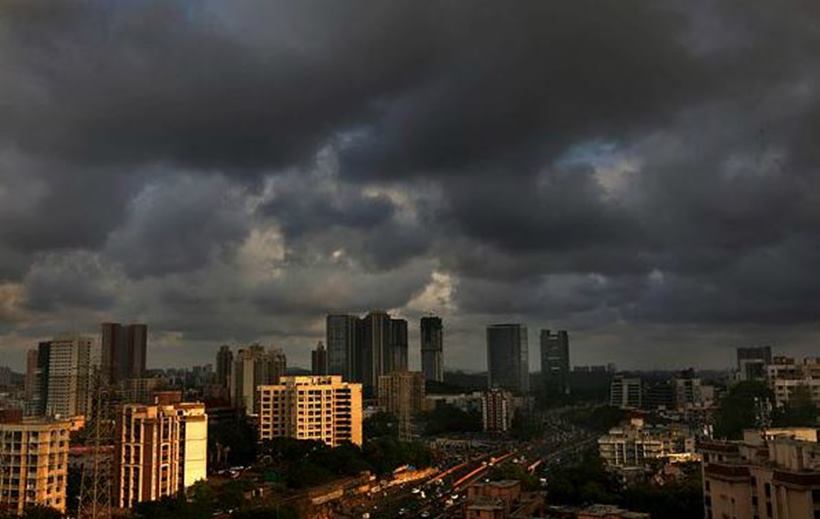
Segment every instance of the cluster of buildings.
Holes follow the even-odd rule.
[[[146,375],[147,331],[145,324],[102,323],[99,338],[76,334],[59,336],[39,343],[37,348],[28,352],[23,392],[26,400],[24,408],[0,410],[0,510],[19,514],[32,505],[48,506],[65,513],[68,468],[74,458],[81,470],[93,470],[94,458],[105,469],[114,506],[128,508],[139,502],[175,495],[207,475],[208,417],[203,402],[182,402],[182,391],[160,391],[159,379]],[[88,424],[93,426],[72,445],[71,434]],[[113,433],[91,439],[97,431],[110,429]],[[110,425],[95,427],[94,420]],[[89,481],[99,477],[88,473]]]

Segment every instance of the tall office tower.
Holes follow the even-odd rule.
[[[755,380],[763,380],[766,376],[766,366],[772,363],[772,355],[771,346],[763,346],[761,347],[741,347],[736,349],[738,376],[741,381]]]
[[[361,361],[361,379],[368,394],[377,389],[379,376],[396,371],[407,371],[407,351],[408,347],[407,334],[407,321],[403,319],[392,319],[386,312],[378,311],[368,313],[362,321],[361,343],[359,348]]]
[[[529,368],[527,327],[521,324],[497,324],[488,326],[486,332],[488,371],[488,385],[490,389],[498,387],[522,394],[529,392]]]
[[[116,506],[129,509],[139,502],[156,500],[163,497],[176,495],[200,480],[206,479],[207,446],[207,415],[203,403],[178,403],[167,405],[125,404],[118,413],[115,430],[114,481]]]
[[[108,383],[115,383],[128,378],[138,378],[143,377],[146,369],[147,339],[147,325],[141,324],[132,324],[124,326],[119,323],[106,322],[101,324],[101,370]]]
[[[389,373],[395,371],[407,371],[408,367],[408,324],[406,320],[402,319],[391,319],[389,323],[390,331],[389,348],[392,359],[389,368],[385,373]]]
[[[570,368],[568,332],[564,331],[553,333],[547,329],[542,329],[540,333],[541,375],[544,382],[544,388],[547,395],[568,395],[570,391]]]
[[[66,417],[88,414],[90,402],[91,351],[94,339],[77,335],[56,338],[50,342],[47,389],[46,415]]]
[[[27,410],[27,414],[32,415],[44,415],[46,412],[46,408],[48,393],[48,386],[50,355],[51,341],[43,341],[38,343],[37,354],[37,361],[35,373],[35,383],[34,394]]]
[[[319,341],[316,348],[311,353],[311,371],[313,375],[328,375],[328,365],[327,352],[323,343]]]
[[[326,317],[326,337],[328,368],[328,373],[340,375],[347,381],[362,381],[360,366],[361,360],[359,355],[362,341],[362,323],[358,317],[350,315],[333,314]]]
[[[65,514],[68,467],[69,437],[70,421],[58,421],[42,418],[14,419],[0,420],[0,511],[9,511],[14,515],[22,515],[25,508],[36,505],[51,507]]]
[[[420,325],[421,358],[422,364],[422,371],[426,380],[439,382],[443,382],[444,378],[443,373],[443,330],[442,321],[440,317],[429,316],[421,318]]]
[[[261,440],[277,437],[287,437],[303,440],[320,440],[333,447],[348,442],[362,446],[362,384],[343,382],[342,376],[334,375],[327,376],[284,376],[278,385],[263,385],[258,388],[260,395],[259,436]]]
[[[399,433],[399,439],[404,440],[413,439],[412,429],[413,417],[424,410],[425,394],[425,382],[422,372],[395,371],[379,377],[378,394],[379,407],[386,412],[393,414],[398,419]]]
[[[27,351],[26,360],[26,369],[24,383],[24,393],[26,400],[32,402],[37,391],[37,377],[38,355],[38,349],[31,349]]]
[[[641,379],[636,377],[627,377],[620,375],[616,375],[612,380],[610,387],[610,405],[614,407],[618,407],[622,409],[639,409],[642,405],[642,394]]]
[[[219,348],[216,358],[216,384],[223,387],[229,387],[231,369],[233,361],[233,354],[228,345],[224,345]]]
[[[391,340],[390,325],[391,320],[388,314],[384,312],[374,311],[366,315],[362,323],[361,366],[362,381],[365,390],[368,394],[377,388],[379,376],[389,371],[392,364],[392,352],[389,345]]]
[[[268,384],[277,384],[281,376],[285,375],[286,365],[286,358],[284,353],[281,349],[273,348],[269,351],[265,351],[261,345],[255,344],[247,348],[238,350],[233,362],[230,383],[231,402],[235,407],[244,409],[247,414],[254,414],[258,412],[258,404],[256,388],[261,385]]]
[[[481,398],[483,427],[485,431],[492,432],[504,432],[510,429],[514,412],[513,399],[511,393],[499,388],[494,388],[483,392]]]

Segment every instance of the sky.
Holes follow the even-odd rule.
[[[97,333],[100,321],[144,322],[149,325],[149,368],[212,363],[218,345],[256,342],[284,347],[291,365],[308,366],[310,349],[324,337],[325,314],[383,309],[410,320],[410,365],[419,367],[418,319],[429,311],[444,317],[446,365],[449,369],[484,370],[486,324],[526,322],[534,371],[541,328],[570,330],[572,364],[614,364],[626,369],[730,367],[737,346],[772,344],[778,353],[816,356],[820,337],[820,2],[805,0],[574,1],[570,2],[329,1],[10,1],[0,4],[0,363],[21,369],[26,348],[61,332]]]

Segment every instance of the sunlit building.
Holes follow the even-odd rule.
[[[25,508],[36,505],[54,508],[62,513],[66,511],[66,497],[68,462],[70,422],[62,420],[53,420],[45,418],[8,419],[0,420],[0,512],[9,511],[13,514],[22,514]]]
[[[348,442],[358,445],[362,445],[362,384],[344,382],[341,376],[335,375],[327,376],[289,376],[281,377],[280,383],[275,385],[263,385],[258,387],[260,404],[259,421],[259,436],[261,440],[277,437],[287,437],[303,440],[320,440],[331,446],[336,446]]]

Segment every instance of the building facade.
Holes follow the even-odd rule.
[[[54,508],[62,513],[66,512],[66,493],[67,483],[70,422],[40,418],[28,418],[18,420],[0,421],[0,512],[9,511],[13,514],[21,515],[26,507],[37,505]]]
[[[230,384],[231,373],[233,362],[233,353],[228,345],[222,345],[219,349],[216,356],[216,385],[227,388]]]
[[[488,326],[486,332],[488,371],[488,388],[501,388],[518,393],[524,394],[529,392],[529,362],[527,328],[520,324],[497,324]]]
[[[434,316],[421,317],[420,324],[420,338],[422,370],[425,380],[440,382],[444,382],[443,365],[443,327],[441,318]]]
[[[101,371],[106,382],[116,383],[124,379],[144,377],[146,369],[147,343],[147,324],[133,324],[123,325],[119,323],[107,322],[101,324],[101,356],[100,361]]]
[[[767,518],[780,519],[815,518],[820,517],[820,446],[817,441],[817,429],[769,429],[761,431],[744,431],[744,440],[736,442],[703,442],[700,448],[703,458],[702,466],[704,501],[704,516],[709,519],[730,518]]]
[[[327,315],[326,322],[326,344],[328,359],[328,373],[342,376],[345,381],[362,381],[359,353],[362,333],[362,323],[358,316],[338,314]]]
[[[397,371],[387,375],[383,375],[379,377],[378,396],[379,406],[382,410],[394,415],[398,419],[399,439],[406,440],[413,438],[412,424],[414,416],[424,410],[425,400],[425,381],[422,372]]]
[[[169,405],[151,405],[129,404],[123,406],[117,418],[115,438],[115,504],[121,508],[130,508],[139,502],[156,500],[163,497],[176,495],[196,482],[207,478],[207,415],[203,403],[177,403]]]
[[[642,388],[640,378],[634,377],[627,377],[620,375],[616,375],[612,380],[610,387],[610,406],[617,407],[623,409],[639,409],[642,405]]]
[[[652,460],[665,458],[686,459],[693,459],[695,455],[695,437],[688,428],[681,426],[657,426],[647,427],[643,419],[635,418],[626,423],[610,429],[607,434],[598,438],[599,455],[609,468],[618,470],[643,469],[646,463]]]
[[[493,388],[482,393],[481,402],[482,417],[483,429],[488,432],[505,432],[509,430],[511,426],[514,413],[514,404],[513,395],[508,391],[498,388]]]
[[[570,391],[570,364],[568,332],[563,330],[552,333],[547,328],[540,331],[541,375],[544,383],[546,395],[568,395]]]
[[[48,370],[44,375],[46,379],[46,401],[45,414],[52,416],[69,417],[79,415],[87,415],[90,408],[91,351],[94,343],[92,338],[77,335],[59,337],[49,342],[48,351]]]
[[[281,349],[273,348],[267,351],[260,345],[255,344],[247,348],[239,349],[234,359],[231,375],[230,384],[231,402],[233,406],[242,409],[248,414],[254,414],[258,413],[257,387],[266,384],[276,384],[285,373],[287,364],[285,354]]]
[[[776,405],[781,407],[800,399],[810,400],[816,407],[820,407],[820,359],[814,358],[805,358],[801,363],[792,358],[784,357],[775,357],[772,362],[766,368],[766,379],[769,387],[774,393]]]
[[[323,343],[320,341],[315,349],[311,353],[311,373],[315,375],[328,375],[328,366],[327,351]]]
[[[362,446],[362,384],[345,382],[337,374],[327,376],[288,376],[282,377],[279,384],[258,386],[260,403],[259,422],[259,436],[261,440],[277,437],[287,437],[303,440],[318,440],[334,447],[346,442]]]
[[[766,375],[766,366],[772,363],[772,350],[771,346],[762,346],[760,347],[741,347],[736,350],[737,361],[738,379],[742,381],[757,380],[763,380]]]

